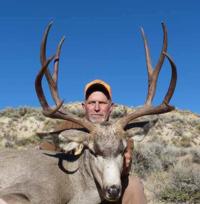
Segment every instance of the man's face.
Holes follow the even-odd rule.
[[[83,102],[83,108],[85,109],[86,117],[89,121],[96,123],[101,123],[107,120],[108,120],[110,114],[112,110],[113,105],[111,101],[112,100],[109,100],[103,92],[99,91],[95,91],[90,94],[85,102],[84,104]]]

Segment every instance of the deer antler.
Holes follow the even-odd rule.
[[[57,85],[58,76],[59,60],[61,49],[61,47],[64,41],[63,37],[57,48],[56,55],[47,59],[46,58],[46,46],[48,34],[50,29],[52,25],[52,22],[50,22],[45,31],[42,42],[41,47],[40,58],[42,67],[35,79],[35,87],[38,98],[41,105],[43,109],[43,114],[48,117],[53,118],[61,119],[72,122],[78,125],[79,129],[81,127],[79,126],[86,128],[89,132],[93,131],[94,127],[94,125],[90,122],[84,119],[80,119],[80,118],[65,112],[62,109],[63,102],[59,97]],[[50,107],[45,97],[44,92],[42,86],[42,79],[44,75],[45,74],[50,90],[53,99],[56,105],[57,106],[53,109]],[[48,66],[53,59],[54,61],[54,71],[52,76],[48,68]]]
[[[164,34],[162,51],[161,51],[159,59],[155,69],[153,69],[151,63],[150,52],[147,44],[147,40],[144,33],[143,29],[141,29],[142,35],[144,42],[144,43],[146,58],[148,77],[148,92],[146,100],[144,106],[138,109],[134,112],[126,116],[118,121],[117,124],[121,126],[124,129],[129,122],[139,117],[147,115],[158,114],[169,112],[173,110],[174,108],[173,106],[169,105],[170,99],[172,98],[176,85],[177,77],[177,73],[176,66],[171,57],[166,53],[167,49],[167,32],[166,27],[164,23],[162,23],[163,32]],[[166,56],[169,61],[171,66],[172,74],[170,84],[167,92],[162,103],[159,105],[155,107],[152,106],[152,101],[155,95],[156,88],[158,76],[159,74],[165,58]]]

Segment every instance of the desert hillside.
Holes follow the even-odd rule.
[[[165,114],[157,116],[146,116],[140,119],[142,121],[154,121],[152,126],[144,138],[141,135],[141,128],[137,128],[133,129],[131,134],[135,134],[135,145],[133,159],[132,173],[138,176],[143,180],[148,202],[153,204],[162,203],[186,203],[190,204],[195,203],[200,203],[200,119],[200,115],[187,111],[175,110],[175,111]],[[41,113],[41,109],[37,109],[26,107],[22,107],[16,109],[8,108],[0,111],[0,148],[25,148],[36,147],[41,141],[36,132],[45,132],[54,130],[61,121],[45,118]],[[117,105],[113,111],[111,119],[114,120],[134,110],[134,109],[121,105]],[[84,114],[79,103],[65,104],[66,110],[78,116],[83,117]]]

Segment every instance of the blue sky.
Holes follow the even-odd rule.
[[[146,99],[147,81],[147,77],[143,43],[140,32],[140,27],[143,27],[148,38],[153,64],[157,63],[162,43],[162,31],[161,22],[165,21],[168,31],[168,52],[172,57],[177,65],[178,73],[178,78],[176,90],[171,102],[174,105],[179,109],[190,110],[200,114],[199,98],[200,75],[200,1],[196,0],[174,0],[162,1],[158,0],[146,1],[142,0],[138,1],[103,0],[99,1],[95,0],[84,0],[42,1],[8,0],[6,1],[1,1],[0,14],[0,62],[1,66],[0,83],[0,108],[28,106],[38,107],[39,105],[34,88],[34,79],[40,67],[39,54],[40,44],[43,32],[49,21],[53,20],[54,23],[48,39],[47,52],[48,56],[54,54],[57,44],[62,36],[66,36],[61,55],[59,79],[59,89],[61,97],[67,102],[80,101],[83,99],[83,93],[84,85],[91,80],[98,78],[105,80],[112,86],[113,92],[113,101],[117,103],[132,106],[142,105]],[[166,59],[160,75],[156,94],[154,104],[159,104],[166,91],[170,78],[170,68]],[[52,105],[53,104],[47,92],[47,97]],[[46,85],[44,84],[45,90],[48,92]]]

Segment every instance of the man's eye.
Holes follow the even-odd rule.
[[[93,101],[87,103],[90,105],[94,105],[96,103]]]
[[[99,104],[106,105],[109,103],[105,102],[101,101],[103,102],[99,102]]]

